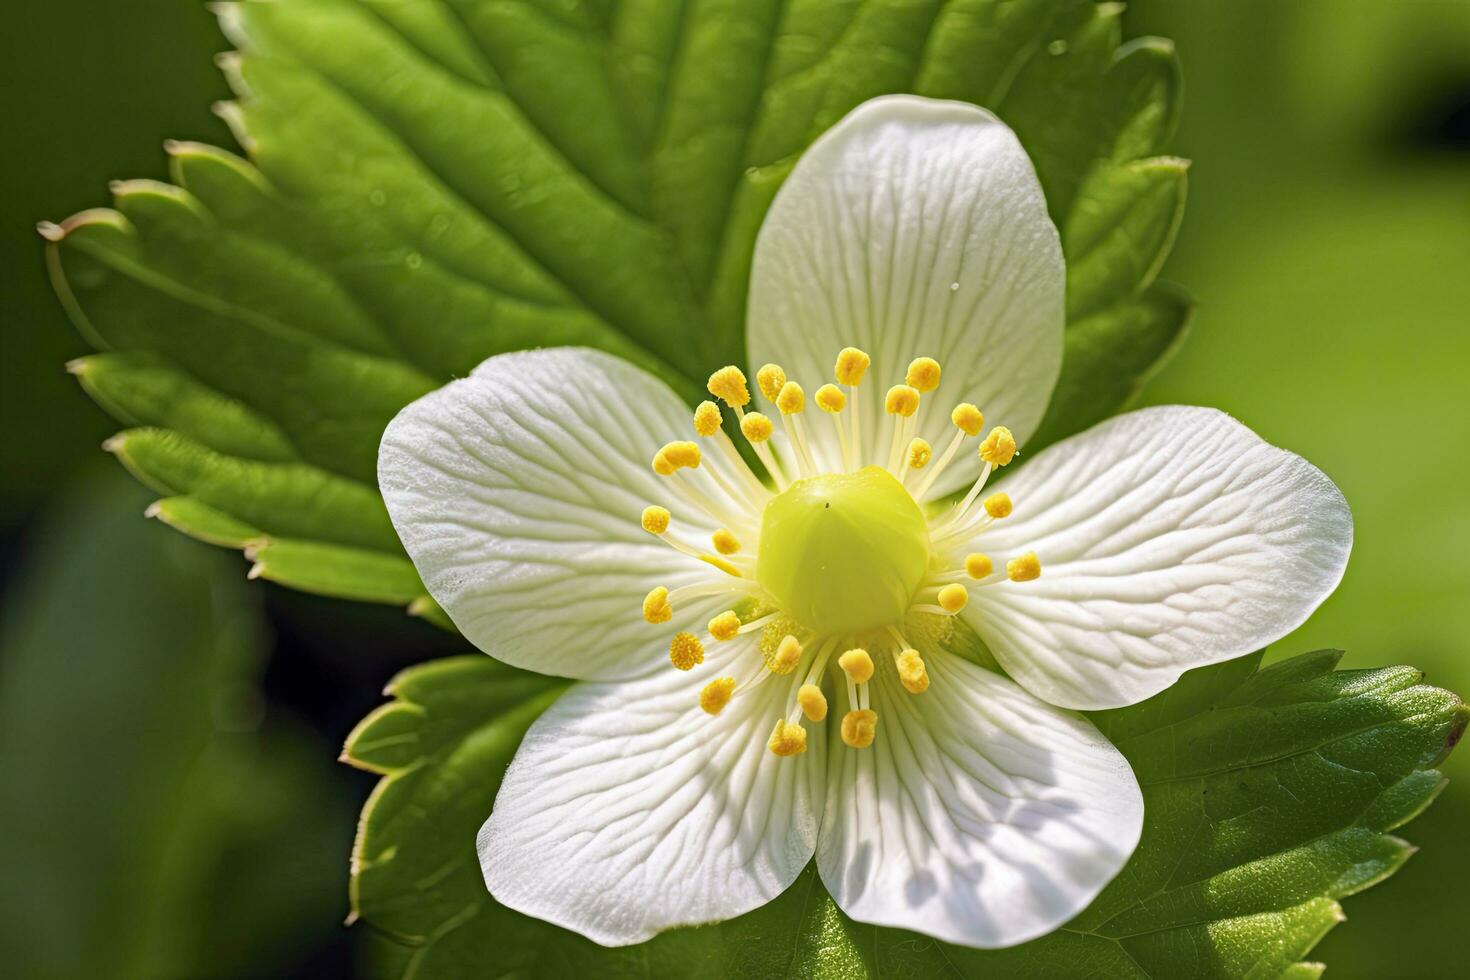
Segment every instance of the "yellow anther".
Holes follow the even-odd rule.
[[[702,454],[698,444],[690,441],[676,441],[665,444],[655,458],[655,470],[659,471],[658,458],[661,457],[675,470],[683,468],[696,468],[700,465]]]
[[[844,743],[852,748],[865,748],[871,745],[875,739],[878,717],[876,711],[864,709],[865,710],[853,710],[846,713],[841,722],[841,736]]]
[[[780,757],[789,757],[803,753],[806,749],[806,730],[798,723],[789,723],[784,720],[778,720],[768,743],[771,752]]]
[[[741,624],[739,616],[731,609],[721,613],[709,621],[708,629],[712,637],[719,642],[731,639],[738,634]]]
[[[966,436],[977,436],[983,428],[984,422],[983,413],[973,404],[961,403],[951,412],[951,420],[953,424],[964,432]]]
[[[767,400],[775,402],[787,379],[784,369],[780,365],[769,363],[762,366],[757,372],[756,378],[759,389]]]
[[[791,674],[800,663],[803,650],[801,645],[794,636],[788,634],[781,640],[773,657],[769,660],[768,665],[772,673],[783,676]]]
[[[679,632],[673,638],[670,645],[670,662],[679,670],[688,671],[704,661],[704,647],[700,640],[690,632]]]
[[[806,718],[814,722],[820,722],[824,720],[828,711],[828,705],[825,697],[818,686],[811,684],[805,684],[797,692],[797,701]]]
[[[738,568],[722,558],[715,555],[707,554],[702,554],[698,556],[700,560],[735,578],[744,578],[743,574]]]
[[[669,601],[669,590],[661,586],[655,588],[649,592],[643,601],[642,608],[644,618],[649,624],[660,624],[669,621],[672,617],[672,607]]]
[[[1007,561],[1007,575],[1011,581],[1019,582],[1030,581],[1039,578],[1041,571],[1041,566],[1037,556],[1033,551],[1016,558]]]
[[[871,359],[867,353],[854,347],[845,347],[840,351],[836,361],[834,370],[835,378],[838,383],[850,386],[856,386],[860,384],[867,369],[871,363]]]
[[[1017,445],[1011,432],[1006,426],[995,426],[989,433],[980,446],[979,455],[983,460],[996,466],[1004,466],[1011,462],[1017,451]]]
[[[742,407],[751,402],[745,374],[737,366],[730,365],[719,369],[710,376],[707,383],[707,388],[709,392],[725,402],[733,408]]]
[[[788,381],[782,386],[775,401],[780,412],[784,415],[791,415],[801,413],[805,406],[805,393],[801,385],[793,381]]]
[[[661,476],[667,476],[671,475],[675,472],[676,468],[673,464],[666,456],[661,449],[652,459],[651,464],[655,473]]]
[[[1001,519],[1010,516],[1013,510],[1013,503],[1007,494],[1003,492],[997,492],[985,498],[983,502],[983,506],[988,515],[995,519]]]
[[[693,418],[694,427],[697,434],[702,437],[708,437],[714,435],[722,425],[722,414],[716,402],[706,400],[701,402],[696,408]]]
[[[940,384],[941,366],[936,360],[928,357],[921,357],[913,360],[910,365],[906,374],[906,383],[920,392],[925,393],[932,391]]]
[[[720,528],[712,534],[712,542],[716,550],[722,555],[731,555],[737,553],[740,549],[740,543],[731,531],[725,528]]]
[[[822,386],[817,390],[814,397],[817,404],[824,411],[835,414],[840,412],[845,408],[846,396],[836,385],[828,383]]]
[[[990,557],[981,553],[970,553],[964,560],[964,567],[968,576],[974,579],[982,579],[993,573],[993,563]]]
[[[700,707],[707,713],[711,715],[718,715],[731,700],[736,684],[734,677],[721,677],[710,682],[701,690],[699,698]]]
[[[848,650],[838,658],[838,663],[841,668],[854,683],[861,684],[870,680],[874,672],[874,664],[870,656],[865,650],[859,648]]]
[[[939,590],[937,602],[948,613],[953,614],[957,613],[965,607],[969,598],[968,592],[964,585],[957,583],[953,583],[943,587]]]
[[[915,388],[904,384],[892,386],[888,391],[885,400],[885,411],[891,415],[897,415],[907,418],[913,416],[918,408],[920,400],[920,394]]]
[[[652,534],[661,535],[668,531],[671,520],[671,512],[664,507],[654,505],[644,508],[641,517],[641,525],[644,530]]]
[[[920,469],[927,465],[932,457],[932,447],[927,441],[921,438],[916,438],[910,441],[907,451],[908,467],[915,469]]]
[[[760,443],[769,439],[774,431],[774,424],[768,417],[758,412],[746,413],[741,422],[741,431],[751,443]]]
[[[907,691],[914,694],[922,693],[928,689],[930,683],[925,664],[919,652],[914,649],[905,649],[895,661],[901,682]]]

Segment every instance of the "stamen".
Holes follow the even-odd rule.
[[[806,730],[799,724],[792,724],[783,719],[777,721],[768,743],[771,753],[781,757],[789,757],[803,753],[806,749]]]
[[[801,386],[793,381],[788,381],[782,387],[775,401],[782,417],[783,426],[790,442],[798,458],[799,466],[803,476],[815,476],[817,469],[806,440],[803,421],[800,415],[805,409],[805,393]]]
[[[1003,492],[998,492],[987,497],[983,502],[983,508],[992,519],[1002,519],[1009,516],[1013,510],[1013,503],[1007,494]]]
[[[687,671],[702,663],[704,659],[704,647],[700,640],[690,632],[678,632],[671,641],[669,657],[673,666],[682,671]]]
[[[774,400],[779,411],[784,415],[794,415],[804,411],[805,403],[805,395],[804,390],[798,382],[788,381],[783,384]]]
[[[945,586],[939,590],[937,600],[940,607],[946,612],[952,615],[961,611],[968,603],[969,593],[963,584],[954,583]]]
[[[761,413],[753,412],[745,414],[741,422],[741,431],[751,443],[761,443],[769,439],[774,432],[774,425],[768,417]]]
[[[838,639],[834,637],[824,641],[812,659],[804,682],[804,686],[816,685],[825,674],[827,666],[832,654],[838,645]],[[851,685],[851,681],[847,680],[848,684]]]
[[[964,499],[951,513],[950,517],[942,526],[934,532],[933,536],[937,538],[946,536],[952,533],[963,524],[970,508],[984,487],[992,470],[992,464],[987,462],[983,466],[979,475]]]
[[[779,612],[772,612],[745,623],[740,627],[739,632],[742,634],[753,632],[776,619],[782,614]]]
[[[848,401],[838,386],[828,383],[819,388],[815,395],[816,402],[828,415],[837,433],[842,453],[842,469],[845,473],[853,468],[852,453],[847,427],[843,424],[840,415]]]
[[[927,393],[937,388],[940,382],[941,372],[940,364],[932,358],[926,357],[919,357],[912,361],[906,374],[906,384],[922,393]]]
[[[745,374],[735,365],[729,365],[716,371],[709,377],[707,385],[708,391],[734,409],[740,409],[751,401]]]
[[[827,700],[819,687],[813,684],[805,684],[797,692],[797,702],[806,718],[813,722],[820,722],[824,720],[828,712]]]
[[[1035,552],[1029,552],[1021,556],[1007,561],[1007,574],[1009,579],[1014,582],[1023,582],[1038,579],[1041,573],[1041,565]]]
[[[965,573],[972,579],[984,579],[993,573],[993,563],[990,557],[981,553],[970,553],[964,560]]]
[[[975,405],[968,403],[961,403],[955,407],[951,414],[951,422],[966,436],[977,436],[983,428],[984,422],[984,415]]]
[[[851,709],[856,709],[860,707],[860,702],[858,690],[858,686],[854,683],[851,677],[844,673],[844,679],[848,704]]]
[[[668,531],[671,520],[671,512],[664,507],[653,505],[645,508],[641,516],[641,524],[643,529],[649,533],[656,535],[663,535]]]
[[[774,423],[764,414],[757,412],[743,414],[740,424],[741,430],[762,462],[780,486],[784,486],[789,482],[783,470],[766,444],[774,433]]]
[[[842,412],[846,404],[846,397],[836,385],[829,383],[821,386],[815,393],[815,401],[822,410],[834,415]]]
[[[699,698],[700,707],[707,713],[713,716],[719,714],[731,700],[736,682],[733,677],[721,677],[710,682],[701,690]]]
[[[772,673],[783,676],[791,674],[799,664],[803,651],[801,644],[797,641],[796,637],[788,634],[781,641],[768,666]]]
[[[696,433],[702,437],[710,437],[720,430],[722,423],[722,415],[717,404],[713,401],[705,400],[697,406],[693,416],[693,423]]]
[[[1017,444],[1010,430],[1004,426],[995,426],[983,441],[979,450],[979,455],[985,462],[998,466],[1004,466],[1010,463],[1017,452]]]
[[[922,656],[916,649],[908,648],[898,654],[895,661],[900,680],[906,690],[913,694],[920,694],[928,689],[930,682]]]
[[[707,558],[697,550],[668,534],[671,518],[669,511],[662,507],[650,506],[643,511],[641,521],[643,529],[681,553],[693,558],[704,559]],[[740,573],[732,570],[731,573],[739,577]]]
[[[772,363],[767,363],[758,370],[756,376],[759,389],[768,401],[775,402],[787,379],[784,369],[779,365]]]
[[[714,522],[741,524],[750,516],[737,498],[727,498],[720,493],[710,493],[695,484],[692,476],[681,472],[676,466],[673,473],[667,474],[674,492],[694,509],[701,511]],[[714,471],[712,467],[706,467],[703,471],[706,476],[713,477]],[[714,482],[717,488],[724,489],[717,478]],[[729,509],[733,502],[735,510]]]
[[[849,710],[843,718],[841,724],[841,738],[846,745],[855,748],[865,748],[871,745],[875,739],[878,717],[875,711],[869,709]]]
[[[839,666],[854,684],[863,684],[872,678],[875,669],[872,659],[865,649],[856,648],[848,650],[838,658]]]
[[[663,446],[654,457],[653,468],[662,475],[670,475],[662,472],[659,462],[661,458],[671,472],[681,469],[695,469],[699,467],[702,459],[702,454],[697,443],[686,441],[674,441]]]
[[[866,352],[854,347],[845,347],[840,351],[835,364],[834,372],[836,381],[849,387],[856,387],[861,384],[864,375],[871,362],[871,358]]]
[[[669,599],[670,592],[666,587],[660,586],[653,589],[648,593],[643,601],[642,608],[643,615],[646,621],[651,624],[659,624],[667,622],[672,618],[673,609]]]
[[[721,613],[709,621],[708,630],[715,641],[725,641],[733,638],[740,632],[741,622],[739,617],[732,609]]]
[[[853,453],[861,453],[863,445],[861,435],[861,411],[859,403],[859,387],[871,360],[867,353],[857,348],[847,347],[839,352],[834,371],[836,381],[851,388],[851,445]],[[845,460],[845,467],[850,470],[854,464]]]
[[[889,389],[885,398],[885,412],[895,418],[886,468],[897,476],[902,476],[899,466],[902,449],[908,433],[908,424],[918,409],[920,396],[917,390],[907,385],[895,385]]]
[[[759,497],[753,498],[747,489],[734,485],[721,471],[719,467],[711,465],[703,468],[702,472],[710,478],[717,488],[729,498],[737,507],[744,506],[749,509],[758,511],[763,506],[765,501]],[[723,509],[701,499],[700,504],[702,509],[719,519],[726,519],[717,515],[716,511],[724,513]],[[691,491],[702,499],[703,495],[696,488],[690,487]]]
[[[713,533],[712,542],[716,551],[725,556],[736,554],[740,549],[740,542],[728,528],[720,528]]]
[[[961,403],[951,412],[951,420],[957,429],[938,462],[915,490],[914,495],[916,499],[922,500],[940,476],[951,463],[965,438],[979,434],[983,427],[984,417],[977,407],[968,403]]]
[[[906,418],[912,417],[918,409],[920,401],[920,393],[915,387],[904,384],[891,386],[885,398],[885,410],[888,414],[900,416]]]
[[[697,553],[674,542],[670,541],[680,550],[689,554],[737,579],[743,579],[744,575],[740,569],[730,562],[714,555]]]
[[[747,490],[746,497],[752,504],[752,509],[759,510],[770,496],[770,492],[760,481],[751,470],[728,435],[722,429],[716,431],[713,436],[714,441],[730,464],[731,468]]]
[[[932,445],[922,438],[915,438],[910,441],[906,452],[907,462],[907,469],[919,470],[927,465],[932,457]]]
[[[741,577],[733,581],[723,580],[698,583],[679,587],[671,592],[668,597],[669,604],[676,607],[681,603],[693,598],[720,596],[730,594],[754,594],[761,590],[759,584],[751,580]]]

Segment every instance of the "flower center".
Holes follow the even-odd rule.
[[[756,376],[759,392],[780,416],[781,436],[772,417],[751,409],[753,398],[744,372],[731,364],[711,374],[707,389],[733,412],[740,431],[770,479],[766,483],[750,469],[723,427],[723,412],[714,401],[703,401],[693,413],[693,430],[701,442],[669,441],[650,460],[674,504],[690,507],[718,526],[704,542],[675,523],[670,508],[655,503],[643,509],[641,527],[704,568],[708,575],[673,588],[653,583],[641,606],[648,624],[666,625],[687,602],[722,608],[699,634],[682,629],[670,639],[669,660],[678,671],[705,670],[706,643],[735,645],[735,656],[721,655],[726,673],[703,682],[698,706],[712,717],[774,677],[797,687],[786,716],[777,720],[767,745],[779,757],[805,752],[807,726],[825,722],[831,697],[846,707],[839,728],[843,743],[858,750],[874,744],[878,724],[869,689],[881,673],[916,697],[931,687],[924,654],[908,637],[930,651],[947,618],[965,609],[972,589],[1037,579],[1042,570],[1034,552],[1009,559],[1002,574],[988,555],[968,550],[979,533],[1012,513],[1012,502],[1004,491],[979,498],[991,471],[1010,463],[1019,451],[1010,429],[994,425],[979,443],[980,472],[964,498],[929,520],[922,506],[966,440],[982,436],[986,420],[975,404],[959,403],[948,416],[954,430],[940,449],[922,436],[921,400],[940,384],[941,367],[933,358],[916,357],[882,400],[887,436],[864,442],[860,389],[872,359],[850,346],[838,353],[831,382],[816,389],[813,400],[832,436],[819,442],[807,421],[805,389],[776,364],[763,364]]]
[[[925,577],[929,562],[929,532],[926,518],[908,491],[885,469],[870,465],[856,472],[830,474],[798,480],[768,502],[763,512],[756,578],[788,615],[817,634],[853,634],[901,622]]]

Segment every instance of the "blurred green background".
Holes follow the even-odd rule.
[[[8,797],[28,802],[0,813],[7,854],[0,892],[0,945],[26,950],[18,975],[315,976],[346,973],[372,938],[342,929],[351,827],[372,780],[332,763],[345,735],[397,667],[447,652],[453,642],[395,611],[320,600],[243,582],[244,564],[141,519],[147,497],[97,451],[114,427],[62,370],[66,359],[87,352],[50,293],[33,224],[104,202],[111,177],[164,177],[164,137],[230,142],[208,104],[227,93],[209,56],[226,47],[209,14],[194,0],[123,4],[52,0],[13,20],[5,40],[5,194],[1,196],[0,409],[8,435],[0,469],[0,554],[5,604],[0,682],[0,769]],[[1126,14],[1127,30],[1175,39],[1188,84],[1177,152],[1194,160],[1186,220],[1165,276],[1185,284],[1200,301],[1190,339],[1145,393],[1145,401],[1215,404],[1322,467],[1342,486],[1357,516],[1356,549],[1343,586],[1306,627],[1277,645],[1277,654],[1344,645],[1349,666],[1411,662],[1437,683],[1470,694],[1470,213],[1470,1],[1136,0]],[[1390,883],[1345,903],[1350,921],[1317,950],[1338,977],[1457,975],[1463,968],[1463,887],[1470,878],[1470,754],[1450,760],[1451,787],[1404,835],[1425,849]]]

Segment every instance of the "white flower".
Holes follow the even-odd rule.
[[[1008,946],[1049,932],[1082,910],[1125,863],[1140,837],[1143,798],[1127,763],[1089,722],[1068,710],[1129,705],[1166,688],[1187,669],[1244,655],[1296,628],[1337,584],[1349,553],[1352,520],[1340,493],[1319,471],[1216,411],[1168,406],[1126,414],[1045,450],[983,499],[987,479],[1038,426],[1058,375],[1063,345],[1064,260],[1033,169],[1010,129],[971,105],[890,96],[861,106],[807,150],[774,202],[755,246],[747,339],[760,403],[737,367],[718,370],[694,419],[668,386],[631,364],[589,349],[556,349],[502,355],[403,410],[384,434],[378,475],[394,524],[430,591],[468,639],[503,662],[581,680],[528,731],[478,841],[486,882],[498,901],[612,946],[640,942],[667,928],[734,917],[779,895],[814,855],[824,884],[847,915],[976,947]],[[731,411],[774,480],[758,481],[717,423]],[[983,640],[1009,679],[945,649],[972,631]]]

